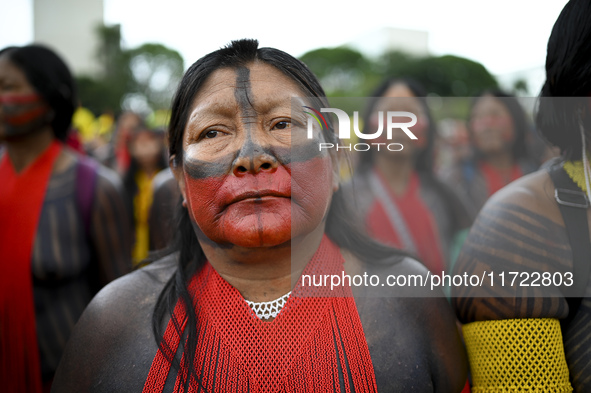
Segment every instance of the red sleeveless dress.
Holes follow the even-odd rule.
[[[303,285],[301,277],[280,313],[272,322],[264,322],[257,318],[238,291],[217,274],[211,264],[207,263],[189,282],[189,290],[194,300],[197,319],[197,346],[194,370],[187,370],[185,357],[180,355],[180,372],[176,372],[175,392],[183,391],[185,381],[189,378],[189,392],[205,391],[210,392],[376,392],[377,388],[371,358],[357,309],[350,287],[342,286],[330,290],[330,280],[328,287],[311,287],[306,279]],[[163,348],[170,348],[165,354],[161,348],[156,354],[142,392],[162,392],[169,374],[174,378],[169,359],[177,352],[187,321],[183,303],[178,301],[165,331]],[[319,248],[304,270],[302,277],[309,275],[343,274],[343,260],[338,247],[325,236]]]

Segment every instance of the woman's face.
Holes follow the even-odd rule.
[[[51,111],[48,106],[44,101],[37,93],[26,77],[25,73],[19,68],[5,55],[0,55],[0,141],[14,137],[18,137],[29,134],[41,128],[49,123],[48,113]]]
[[[293,237],[307,234],[320,226],[327,213],[336,181],[330,156],[318,150],[319,133],[312,139],[306,139],[305,118],[301,107],[305,105],[304,94],[295,82],[273,67],[260,61],[238,68],[223,68],[212,73],[194,99],[183,137],[183,153],[182,168],[173,168],[200,240],[204,235],[210,240],[222,246],[235,245],[243,247],[269,247],[286,243]],[[295,106],[300,108],[292,113],[292,100],[295,96]]]
[[[393,134],[393,140],[389,142],[386,138],[386,132],[382,132],[382,138],[378,138],[378,142],[390,143],[393,142],[400,143],[405,147],[400,151],[391,152],[386,149],[382,150],[387,154],[408,157],[412,156],[419,150],[424,148],[427,144],[429,120],[421,103],[410,89],[403,83],[396,83],[389,87],[375,106],[370,122],[370,126],[369,133],[378,129],[379,123],[378,112],[383,112],[383,124],[385,129],[387,122],[387,111],[404,111],[414,113],[417,117],[417,123],[408,129],[418,138],[415,140],[411,140],[400,130],[395,130],[398,134]],[[393,120],[402,123],[409,122],[408,118],[405,117]]]
[[[472,110],[470,122],[470,128],[475,146],[478,150],[486,155],[493,154],[505,151],[510,151],[513,145],[515,138],[515,133],[513,120],[506,106],[497,98],[490,95],[485,95],[478,99]]]
[[[141,168],[148,170],[158,165],[163,149],[163,143],[157,135],[148,130],[143,130],[136,133],[131,140],[129,149],[131,156],[137,160]]]

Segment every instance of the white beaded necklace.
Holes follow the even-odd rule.
[[[282,309],[291,293],[291,291],[286,294],[274,300],[265,302],[254,302],[244,299],[245,301],[254,312],[256,316],[260,319],[265,319],[276,318],[279,313]]]

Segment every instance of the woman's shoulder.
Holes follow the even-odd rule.
[[[347,274],[365,277],[363,289],[357,286],[353,288],[357,307],[366,336],[379,386],[384,389],[395,391],[411,389],[405,381],[430,379],[440,391],[459,391],[465,382],[467,366],[465,355],[456,327],[453,311],[437,284],[437,279],[431,281],[433,275],[416,259],[409,257],[393,257],[377,263],[358,260],[356,269],[347,269]]]
[[[122,180],[116,172],[102,164],[92,157],[83,155],[68,148],[64,148],[55,165],[55,172],[60,173],[73,168],[76,172],[76,180],[90,189],[96,188],[99,191],[105,191],[114,190],[118,192],[123,192],[123,187]]]
[[[94,306],[99,308],[107,306],[113,306],[126,307],[125,303],[134,303],[146,298],[149,295],[160,292],[176,270],[177,266],[177,254],[175,253],[166,256],[141,268],[123,276],[113,281],[102,289],[93,300]],[[141,305],[145,306],[145,302]]]
[[[173,254],[136,271],[128,274],[110,283],[98,293],[83,313],[73,332],[67,345],[54,381],[54,392],[83,391],[131,391],[141,389],[157,350],[157,344],[152,331],[152,316],[156,302],[165,285],[176,270],[176,255]]]
[[[459,317],[465,322],[480,320],[505,318],[550,317],[559,318],[564,317],[567,310],[562,293],[558,287],[542,284],[549,282],[541,275],[563,274],[572,270],[572,254],[563,219],[554,196],[554,185],[546,170],[540,170],[523,177],[493,195],[480,212],[462,249],[454,273],[491,277],[497,281],[485,280],[483,287],[453,287],[452,292]]]
[[[496,193],[490,198],[483,208],[484,211],[497,208],[498,206],[506,204],[511,204],[525,208],[530,211],[542,214],[556,221],[562,221],[559,217],[559,212],[554,195],[555,188],[547,169],[541,169],[524,176],[513,182]]]

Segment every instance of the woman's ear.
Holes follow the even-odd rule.
[[[182,164],[178,162],[176,155],[172,155],[169,160],[169,166],[177,182],[183,199],[182,203],[183,207],[187,208],[186,189],[185,184],[184,171],[182,167]]]

